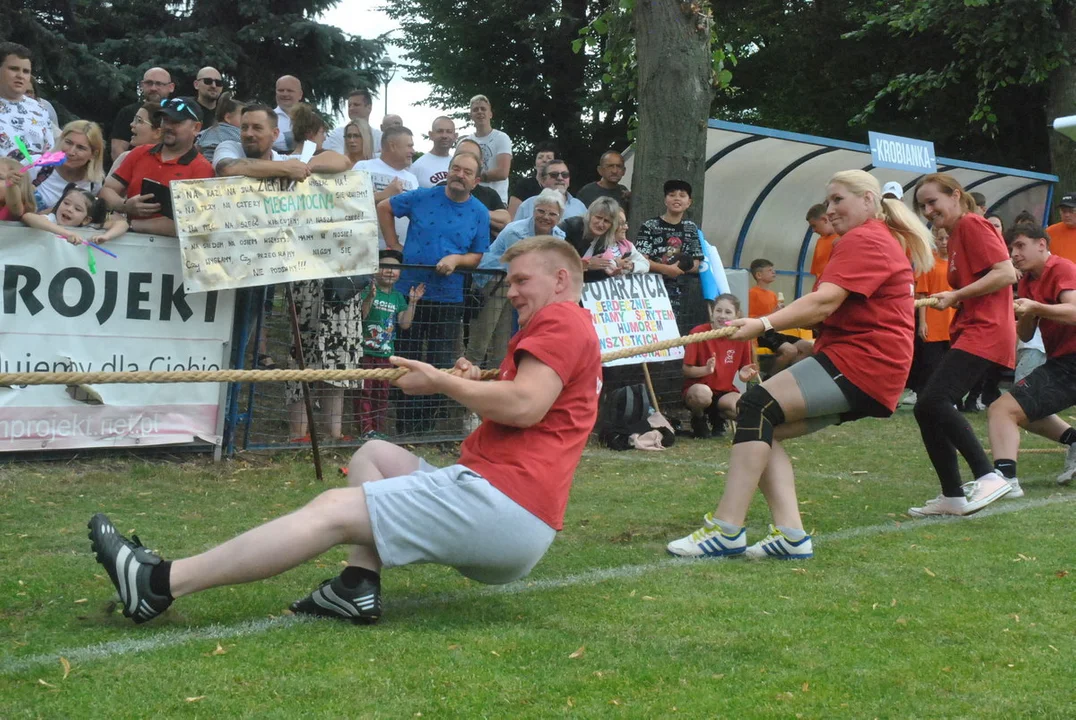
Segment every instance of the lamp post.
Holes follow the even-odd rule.
[[[382,71],[382,73],[385,77],[384,104],[384,114],[388,115],[388,96],[389,84],[396,74],[397,65],[386,55],[381,58],[378,64]]]

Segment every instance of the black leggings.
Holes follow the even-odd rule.
[[[943,494],[949,497],[963,497],[957,451],[962,455],[976,478],[992,472],[993,468],[983,448],[965,417],[954,407],[968,391],[997,365],[993,362],[961,350],[951,349],[941,359],[918,397],[914,411],[928,455],[939,477]]]

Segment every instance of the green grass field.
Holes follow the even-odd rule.
[[[1000,501],[971,519],[913,521],[903,513],[938,492],[909,411],[887,421],[867,420],[790,443],[807,527],[815,536],[815,559],[801,562],[679,561],[664,556],[664,542],[694,529],[719,496],[730,448],[729,440],[682,440],[667,453],[588,451],[577,474],[564,530],[529,579],[509,586],[484,588],[445,568],[425,566],[389,570],[384,579],[385,617],[376,627],[297,619],[286,614],[286,605],[340,570],[343,548],[271,580],[180,599],[163,617],[141,627],[108,610],[113,588],[88,551],[85,523],[98,510],[169,558],[194,553],[307,501],[321,490],[304,455],[249,457],[225,463],[104,460],[0,467],[0,718],[303,717],[596,717],[903,718],[1076,717],[1073,664],[1076,653],[1076,553],[1071,544],[1076,487],[1058,488],[1053,480],[1065,456],[1056,452],[1024,455],[1020,467],[1026,498]],[[768,518],[760,500],[749,517],[753,540],[765,530]],[[1040,438],[1026,438],[1025,447],[1049,448]]]

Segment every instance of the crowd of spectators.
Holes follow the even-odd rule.
[[[0,42],[0,156],[17,160],[23,156],[16,138],[34,155],[58,149],[67,156],[64,164],[18,173],[18,163],[0,162],[0,178],[7,182],[0,204],[0,219],[26,218],[34,227],[96,226],[105,241],[127,230],[175,236],[175,222],[164,214],[154,187],[176,180],[231,176],[304,180],[312,173],[339,173],[354,169],[368,172],[374,193],[382,262],[405,266],[381,273],[361,291],[349,293],[321,280],[295,284],[295,293],[307,366],[357,367],[366,353],[383,360],[385,348],[441,366],[451,365],[457,352],[482,367],[496,367],[503,357],[514,319],[502,278],[500,256],[517,241],[538,235],[564,237],[582,257],[588,283],[625,273],[656,273],[662,276],[681,334],[713,319],[696,288],[706,242],[698,226],[687,217],[694,196],[690,183],[674,178],[664,183],[664,213],[644,221],[630,241],[626,218],[632,194],[622,183],[626,160],[613,149],[601,154],[593,179],[571,194],[572,172],[552,139],[534,142],[534,169],[511,182],[514,156],[512,138],[494,127],[494,107],[486,95],[475,95],[468,104],[473,133],[461,138],[453,118],[439,115],[428,130],[429,144],[416,160],[415,135],[399,115],[386,114],[378,128],[370,125],[373,97],[368,89],[356,89],[347,96],[347,122],[331,130],[305,98],[302,79],[288,74],[277,79],[273,105],[239,98],[217,68],[200,68],[189,92],[179,91],[168,70],[152,66],[141,75],[139,100],[118,110],[107,136],[94,121],[76,120],[58,128],[51,105],[33,98],[33,54],[20,44]],[[948,338],[946,320],[953,313],[923,309],[918,316],[920,351],[909,386],[920,388]],[[783,298],[767,288],[775,280],[773,263],[760,258],[751,264],[750,316],[763,316],[783,305]],[[817,236],[810,273],[820,277],[838,239],[823,203],[808,208],[805,219]],[[1048,228],[1053,253],[1076,261],[1076,196],[1061,198],[1061,222]],[[427,432],[447,410],[406,399],[397,410],[398,433]],[[319,405],[326,414],[331,437],[344,438],[344,391],[358,387],[340,382],[319,389]],[[784,335],[758,342],[778,355],[776,370],[809,354],[810,340]],[[945,230],[935,229],[938,267],[918,280],[917,292],[925,296],[945,289]],[[287,388],[292,437],[305,438],[308,431],[296,384]],[[355,399],[355,411],[384,415],[383,388]],[[964,407],[974,409],[996,397],[997,377],[971,392]],[[381,434],[385,422],[367,417],[356,432]],[[891,181],[882,188],[885,197],[901,199],[902,185]],[[312,158],[300,158],[299,151],[307,140],[316,147]],[[365,333],[372,312],[378,333]],[[988,218],[1002,232],[1000,218]],[[985,198],[975,202],[985,212]]]

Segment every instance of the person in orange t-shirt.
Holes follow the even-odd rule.
[[[1061,197],[1058,203],[1061,221],[1048,227],[1047,232],[1050,237],[1050,252],[1076,263],[1076,193],[1067,193]]]
[[[814,250],[810,271],[816,278],[820,277],[831,256],[834,242],[840,237],[833,232],[833,228],[829,220],[826,216],[826,204],[819,203],[811,207],[806,215],[806,219],[811,228],[819,237]]]
[[[956,311],[953,307],[942,310],[925,307],[917,308],[918,316],[918,333],[921,343],[914,383],[910,388],[917,394],[926,383],[950,346],[949,326]],[[934,268],[917,277],[915,292],[917,297],[928,297],[936,293],[948,291],[952,289],[948,281],[948,232],[940,227],[934,229],[936,253],[936,263]]]
[[[765,259],[759,258],[752,261],[749,267],[749,272],[756,283],[755,287],[749,289],[749,316],[755,318],[770,314],[780,307],[777,294],[768,288],[776,279],[776,271],[773,263]]]

